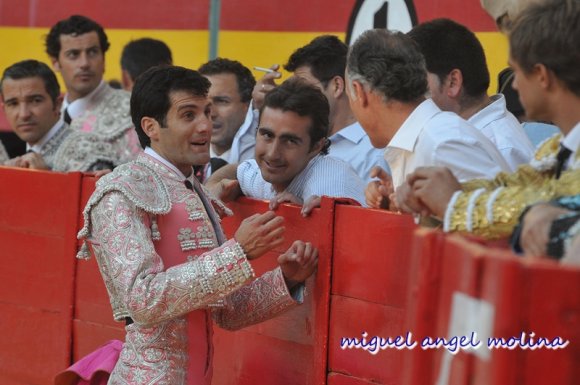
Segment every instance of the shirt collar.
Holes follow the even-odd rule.
[[[237,131],[234,137],[231,148],[219,157],[223,159],[229,163],[234,163],[238,161],[240,156],[239,152],[240,140],[252,127],[257,126],[259,115],[258,110],[254,110],[253,104],[253,100],[251,100],[248,106],[248,109],[244,121]],[[234,159],[230,159],[231,156]],[[211,145],[210,148],[211,151]]]
[[[176,166],[163,157],[150,147],[145,147],[144,153],[154,158],[174,172],[180,179],[184,180],[188,180],[193,183],[194,174],[192,169],[191,177],[186,177]]]
[[[506,114],[506,105],[505,98],[503,94],[499,94],[491,96],[491,103],[490,103],[468,119],[469,123],[476,127],[485,127],[490,123],[499,119],[503,118]]]
[[[211,146],[210,144],[210,149],[209,154],[210,152],[210,158],[219,158],[224,160],[228,162],[229,164],[229,157],[231,152],[231,148],[227,150],[223,153],[221,155],[217,155]]]
[[[62,111],[68,109],[69,116],[73,119],[77,118],[83,114],[87,109],[90,104],[95,100],[99,98],[106,91],[107,87],[107,83],[102,79],[101,82],[92,92],[87,95],[72,102],[68,102],[68,93],[66,94],[64,99]]]
[[[330,141],[334,141],[341,137],[350,141],[357,145],[360,141],[364,138],[366,134],[364,130],[361,125],[357,122],[343,128],[329,137]]]
[[[300,173],[296,175],[290,183],[285,190],[286,191],[291,193],[297,197],[301,197],[303,190],[308,178],[307,177],[309,172],[315,165],[317,163],[326,155],[321,154],[317,154],[313,159],[312,158],[306,166]],[[273,186],[271,191],[274,191]]]
[[[411,152],[413,152],[418,138],[427,122],[441,111],[431,99],[427,99],[415,108],[398,130],[387,146],[389,148],[396,147]]]
[[[562,141],[562,144],[573,152],[576,152],[577,150],[580,146],[580,122],[578,122],[574,127]]]
[[[37,153],[41,153],[42,149],[50,139],[54,137],[54,135],[65,125],[61,117],[47,133],[39,142],[32,146],[27,143],[26,146],[27,151],[33,150],[32,151]]]

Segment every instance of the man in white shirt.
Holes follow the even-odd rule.
[[[407,180],[408,188],[396,193],[401,207],[407,211],[433,215],[443,220],[445,231],[470,232],[489,238],[505,237],[511,233],[520,218],[523,224],[519,243],[526,254],[537,256],[545,253],[551,223],[562,215],[560,208],[537,203],[565,196],[574,196],[580,193],[580,87],[579,65],[580,51],[577,43],[580,39],[580,3],[563,0],[552,0],[541,5],[531,6],[522,12],[513,26],[509,36],[510,44],[510,64],[515,74],[513,86],[519,93],[520,99],[529,118],[542,121],[550,121],[560,128],[564,135],[551,138],[540,147],[531,163],[520,167],[517,172],[510,174],[501,173],[492,179],[471,181],[467,183],[459,183],[447,170],[439,168],[425,168],[416,170]]]
[[[507,110],[505,98],[502,94],[487,96],[490,81],[490,77],[483,48],[474,33],[465,27],[449,19],[437,19],[417,25],[408,34],[418,45],[426,61],[430,96],[441,110],[455,112],[474,126],[494,144],[510,167],[509,171],[514,172],[520,164],[528,164],[533,155],[534,148],[516,117]]]
[[[226,197],[233,200],[240,193],[253,198],[270,200],[271,208],[282,202],[289,202],[304,204],[304,214],[318,203],[321,195],[350,198],[364,204],[364,184],[348,163],[326,155],[329,143],[327,137],[329,129],[328,118],[329,106],[326,98],[319,89],[298,79],[290,79],[269,93],[266,97],[261,110],[256,143],[255,159],[248,160],[236,165],[226,166],[218,171],[208,182],[208,187],[222,197],[226,179],[237,179],[240,189]]]
[[[17,136],[26,143],[27,153],[6,161],[5,165],[15,167],[61,171],[92,171],[113,168],[114,156],[109,146],[92,133],[73,131],[60,117],[60,106],[62,102],[59,85],[56,76],[46,64],[33,60],[25,60],[12,65],[5,70],[2,76],[0,87],[4,111],[9,124]]]
[[[348,49],[347,45],[335,36],[329,35],[323,35],[316,38],[306,45],[296,50],[290,57],[284,67],[287,71],[292,72],[294,77],[298,77],[319,88],[328,99],[330,108],[329,120],[331,145],[329,149],[329,155],[342,160],[350,164],[361,179],[367,183],[372,180],[371,173],[372,168],[376,166],[389,170],[383,156],[384,149],[373,148],[368,136],[356,119],[350,107],[346,93],[344,76]]]
[[[363,33],[351,47],[347,61],[347,90],[353,112],[369,136],[372,144],[378,148],[388,145],[384,155],[392,171],[392,182],[387,178],[379,182],[368,184],[366,200],[368,205],[375,208],[384,207],[383,200],[405,181],[406,176],[419,166],[448,166],[457,178],[463,181],[480,177],[490,177],[501,171],[508,171],[508,166],[493,144],[475,128],[454,113],[441,111],[433,101],[424,99],[427,88],[427,76],[423,57],[412,40],[402,33],[376,29]],[[374,190],[370,195],[368,190]]]
[[[213,124],[210,151],[210,162],[204,173],[204,180],[219,168],[226,164],[237,163],[253,157],[258,116],[252,107],[251,97],[253,88],[256,82],[250,70],[237,61],[222,58],[218,58],[203,64],[198,71],[207,78],[212,84],[209,91],[209,97],[212,102],[211,116]]]
[[[67,89],[62,108],[63,118],[73,129],[97,134],[113,148],[116,158],[116,164],[124,163],[132,159],[141,151],[136,133],[131,121],[129,104],[130,94],[125,91],[112,89],[103,79],[105,67],[105,53],[109,47],[108,39],[102,27],[94,21],[84,16],[74,15],[66,19],[60,21],[53,26],[47,35],[45,43],[47,52],[56,71],[60,72]]]

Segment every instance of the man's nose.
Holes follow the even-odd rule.
[[[280,158],[281,154],[279,141],[275,140],[269,144],[269,145],[266,153],[269,159],[273,160],[278,159]]]
[[[218,113],[216,108],[214,107],[211,108],[210,117],[213,121],[214,120],[218,117]]]
[[[82,68],[88,68],[90,65],[90,60],[87,54],[88,53],[83,52],[82,54],[81,52],[79,59],[79,63]]]
[[[31,115],[31,110],[29,105],[27,104],[29,103],[21,103],[18,110],[19,118],[23,119],[24,118],[29,118]]]
[[[202,133],[205,132],[211,132],[211,131],[213,124],[210,116],[205,116],[204,117],[199,123],[197,126],[197,131]]]

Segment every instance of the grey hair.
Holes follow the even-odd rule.
[[[352,81],[358,81],[364,86],[380,94],[385,102],[392,99],[402,102],[413,102],[423,97],[428,89],[426,65],[424,59],[415,42],[401,32],[393,32],[382,29],[373,29],[363,33],[349,49],[346,72],[349,79],[348,83],[349,91],[353,91],[352,86]]]

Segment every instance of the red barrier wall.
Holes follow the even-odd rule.
[[[340,346],[341,337],[354,337],[361,338],[363,332],[367,332],[370,338],[374,336],[397,336],[405,333],[404,319],[409,267],[408,255],[410,251],[412,233],[416,226],[410,216],[393,214],[378,210],[370,210],[359,207],[339,206],[336,211],[335,226],[331,307],[329,353],[329,372],[342,374],[349,377],[384,384],[400,383],[401,370],[404,353],[398,350],[385,350],[374,356],[360,349],[342,350]],[[346,381],[341,377],[337,377],[337,381]]]
[[[563,267],[552,261],[532,261],[515,258],[509,251],[485,247],[472,243],[458,236],[444,237],[434,232],[422,231],[415,235],[418,246],[412,255],[411,281],[416,282],[410,289],[407,325],[416,332],[418,342],[425,336],[436,337],[469,336],[474,330],[481,345],[478,349],[462,350],[453,356],[443,348],[428,350],[415,349],[405,363],[405,384],[414,385],[446,384],[461,385],[508,384],[574,384],[579,377],[580,347],[580,270]],[[568,347],[559,350],[541,349],[533,350],[517,347],[510,349],[488,349],[488,338],[503,338],[507,341],[524,333],[529,336],[532,332],[551,341],[557,337],[570,341]]]
[[[252,263],[258,274],[277,266],[276,256],[285,251],[292,242],[297,239],[311,242],[319,248],[319,262],[316,277],[307,281],[305,304],[269,321],[234,332],[225,331],[218,328],[214,328],[215,355],[213,385],[225,384],[322,384],[326,383],[326,359],[327,349],[331,262],[332,258],[333,221],[335,206],[335,200],[323,199],[321,208],[316,210],[307,218],[302,218],[299,207],[284,205],[278,209],[278,214],[284,216],[286,231],[285,236],[286,242],[281,247]],[[229,238],[234,234],[242,219],[257,212],[268,211],[267,203],[248,199],[242,199],[230,206],[237,216],[224,220],[223,225]]]
[[[0,188],[0,295],[0,383],[4,385],[28,384],[43,385],[51,384],[55,373],[70,363],[71,331],[76,243],[75,237],[79,207],[79,189],[81,177],[79,173],[62,174],[16,169],[0,168],[0,186],[10,186],[10,188]]]
[[[107,292],[94,257],[87,260],[78,261],[76,268],[75,299],[73,327],[73,362],[96,349],[107,341],[114,339],[124,340],[125,333],[123,323],[114,322]],[[78,229],[82,228],[83,215],[82,211],[95,188],[96,178],[85,175],[80,189],[81,209],[78,214]],[[81,243],[77,242],[79,247]]]
[[[322,206],[308,218],[301,218],[298,207],[284,205],[277,210],[286,220],[286,245],[252,263],[258,273],[274,267],[276,255],[285,250],[293,239],[312,241],[321,250],[317,275],[307,283],[307,299],[304,305],[276,319],[236,332],[227,332],[216,328],[214,384],[276,384],[359,385],[374,384],[437,385],[554,384],[559,385],[576,384],[580,373],[580,269],[563,267],[552,261],[530,261],[516,258],[508,251],[484,246],[463,238],[423,229],[416,231],[411,217],[345,205],[330,199],[323,199]],[[77,173],[59,174],[0,167],[0,186],[11,186],[0,190],[0,330],[0,384],[17,385],[31,384],[48,385],[55,374],[109,339],[124,337],[123,325],[113,322],[109,302],[95,260],[77,262],[75,258],[81,209],[94,189],[95,178]],[[525,333],[552,339],[559,337],[570,344],[561,350],[487,349],[449,354],[443,349],[383,350],[374,355],[360,349],[344,350],[339,346],[341,337],[360,337],[364,331],[370,336],[395,337],[410,331],[419,344],[424,337],[449,337],[477,331],[484,345],[488,336],[508,338]],[[231,205],[237,215],[222,222],[227,234],[231,236],[243,218],[268,209],[266,203],[242,198]]]

